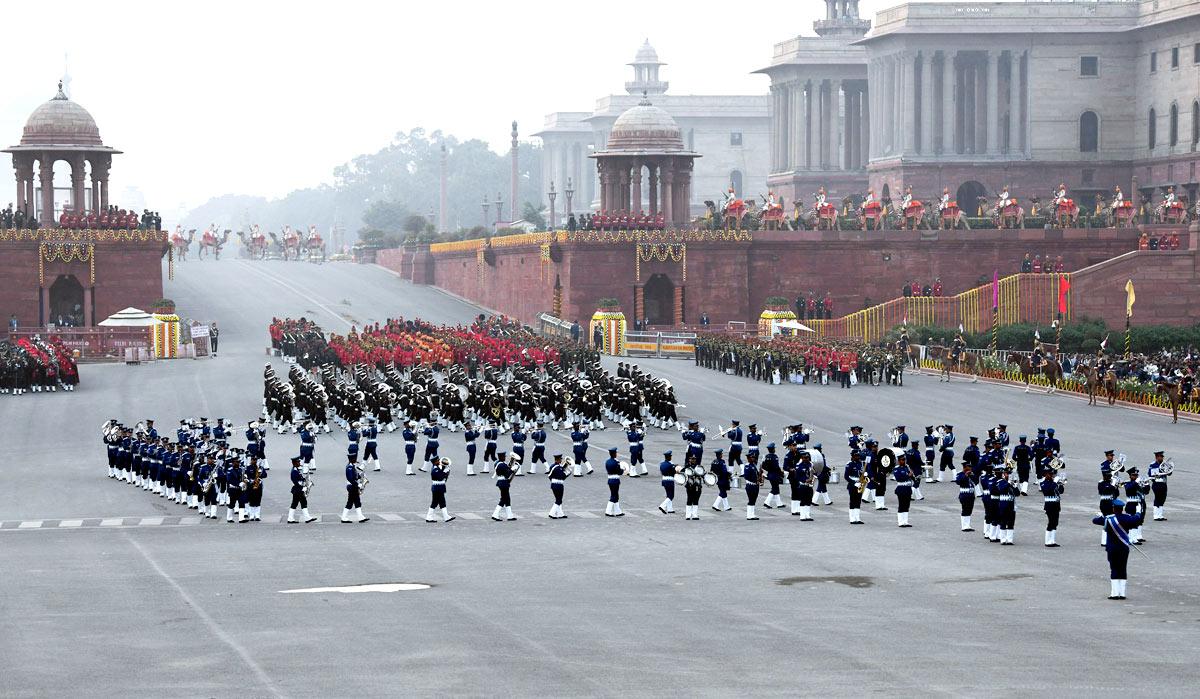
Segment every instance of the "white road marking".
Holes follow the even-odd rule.
[[[259,680],[271,695],[278,697],[284,696],[275,684],[262,668],[249,654],[245,648],[219,626],[195,601],[190,594],[179,585],[150,555],[148,551],[144,548],[132,537],[126,536],[127,541],[136,549],[155,571],[159,575],[170,584],[184,601],[206,625],[211,633],[237,653],[246,664],[257,676]]]
[[[42,520],[34,520],[30,521],[22,521],[17,527],[22,529],[29,528],[40,528],[42,525]]]
[[[159,525],[163,524],[164,518],[162,517],[150,517],[140,519],[138,526],[152,526]]]
[[[483,518],[481,516],[473,513],[467,512],[461,512],[456,517],[467,520],[480,520]]]
[[[368,592],[388,592],[411,591],[430,589],[431,585],[416,583],[386,583],[384,584],[367,584],[343,586],[306,588],[278,591],[282,594],[313,593],[341,593],[346,594]]]
[[[83,524],[83,520],[75,520],[61,520],[58,526],[61,528],[68,528],[81,527]]]
[[[123,525],[123,518],[109,518],[107,519],[103,519],[98,525],[104,527],[107,526],[119,526]]]
[[[404,518],[399,515],[392,513],[378,513],[377,516],[382,520],[391,522],[394,521],[405,521]]]
[[[598,515],[590,512],[584,511],[580,511],[575,513],[578,517],[588,519],[594,518],[598,518]]]

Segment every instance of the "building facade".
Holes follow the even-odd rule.
[[[704,212],[704,200],[717,200],[722,192],[732,185],[740,197],[756,198],[765,192],[765,184],[770,166],[771,99],[768,95],[733,96],[672,95],[668,93],[669,83],[660,78],[661,60],[648,42],[641,47],[632,63],[633,80],[625,83],[625,94],[601,97],[591,112],[558,112],[547,115],[544,128],[536,134],[543,142],[542,193],[548,193],[552,181],[557,193],[556,210],[564,215],[566,183],[570,180],[573,194],[571,208],[574,212],[600,209],[601,195],[599,173],[590,154],[606,150],[614,124],[621,115],[638,105],[644,96],[671,116],[680,129],[686,150],[704,154],[695,164],[688,209],[691,216]],[[649,202],[648,181],[641,200]]]
[[[1127,197],[1136,190],[1149,200],[1171,185],[1197,196],[1196,149],[1200,141],[1200,0],[1087,1],[1081,2],[908,3],[877,13],[870,34],[848,43],[844,51],[860,51],[868,100],[858,113],[865,117],[866,177],[848,183],[887,196],[911,185],[919,198],[934,198],[946,187],[965,209],[1009,185],[1018,197],[1047,197],[1058,183],[1065,183],[1079,201],[1089,206],[1094,196],[1120,186]],[[799,98],[786,98],[771,123],[776,143],[772,184],[796,179],[797,143],[809,143],[809,158],[797,161],[811,167],[812,118],[805,120],[815,78],[809,77]],[[771,76],[773,93],[789,94],[808,75],[820,79],[824,64],[817,58],[828,37],[801,37],[776,46],[776,59],[765,72]],[[827,19],[817,23],[818,31],[840,21],[849,37],[851,25],[865,29],[852,0],[827,0]],[[843,85],[840,148],[844,153],[849,133],[844,124],[848,109]],[[823,168],[824,183],[840,185],[842,172]],[[832,75],[843,75],[844,61]]]

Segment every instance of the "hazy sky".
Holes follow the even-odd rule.
[[[199,3],[58,0],[9,4],[5,12],[5,98],[0,106],[0,140],[15,145],[29,112],[53,95],[68,53],[71,97],[92,112],[107,144],[125,151],[114,163],[111,186],[116,200],[127,186],[137,186],[166,219],[221,193],[240,193],[277,197],[297,188],[332,181],[332,168],[357,154],[378,150],[395,134],[418,126],[488,140],[497,151],[506,149],[510,120],[519,120],[522,139],[539,129],[547,112],[589,110],[598,96],[621,92],[632,71],[626,65],[647,37],[658,51],[672,94],[765,94],[769,80],[750,72],[769,64],[773,43],[806,33],[825,8],[820,0],[786,3],[756,0],[738,2],[611,0],[601,3],[525,0],[502,2],[275,2],[211,0]],[[897,3],[891,0],[861,0],[864,17]]]

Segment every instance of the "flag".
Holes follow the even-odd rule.
[[[902,326],[907,326],[907,316],[904,316],[903,320],[902,321]]]
[[[1101,350],[1105,350],[1106,348],[1109,336],[1107,333],[1105,337],[1103,340],[1100,344],[1100,348]]]
[[[964,332],[964,327],[961,321],[958,327],[958,330],[960,334]]]
[[[998,270],[994,268],[993,285],[992,283],[993,299],[993,308],[994,310],[998,309],[999,299],[998,274]]]
[[[1064,275],[1060,278],[1059,287],[1059,314],[1065,315],[1067,312],[1067,298],[1070,287],[1070,283],[1069,278]]]
[[[1041,338],[1039,329],[1035,328],[1035,332],[1034,336],[1035,340],[1036,341],[1040,342]]]
[[[1132,309],[1136,299],[1135,289],[1131,279],[1130,278],[1125,286],[1125,290],[1127,295],[1126,306],[1127,317],[1132,316]]]

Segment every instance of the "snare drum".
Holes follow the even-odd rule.
[[[705,485],[710,486],[715,486],[718,480],[716,474],[709,472],[704,474],[703,479]]]

